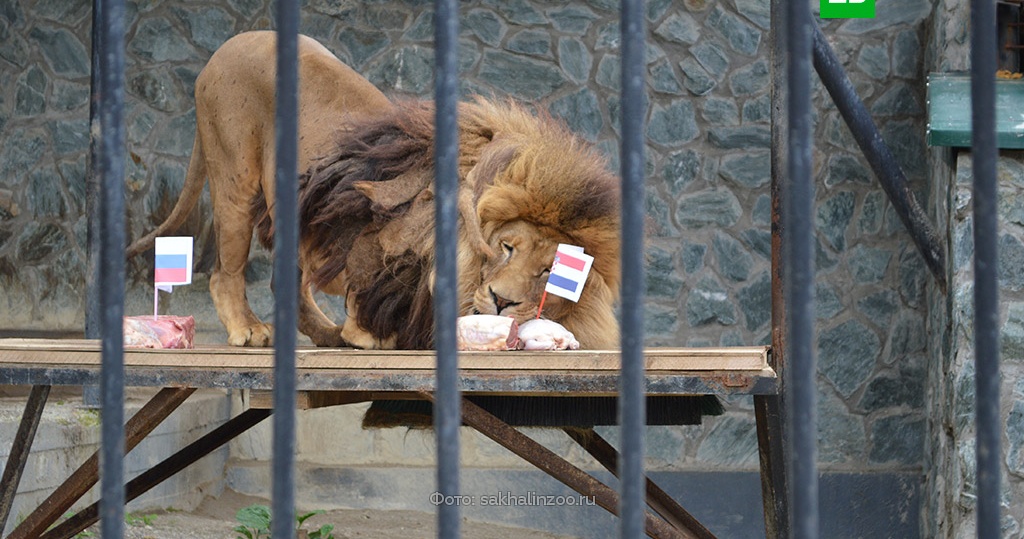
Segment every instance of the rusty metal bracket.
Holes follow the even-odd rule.
[[[36,539],[59,518],[99,480],[99,450],[87,460],[8,536],[8,539]],[[125,423],[126,453],[135,447],[158,425],[185,401],[197,389],[193,388],[163,388],[135,414]]]

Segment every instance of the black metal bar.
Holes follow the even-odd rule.
[[[1001,537],[1000,517],[1001,431],[999,411],[1000,392],[999,355],[999,327],[998,226],[996,168],[997,152],[995,106],[995,77],[997,57],[995,2],[989,0],[971,1],[971,82],[974,246],[975,356],[976,396],[977,536],[984,539]]]
[[[458,314],[457,295],[457,220],[458,160],[458,2],[454,0],[435,0],[435,116],[436,143],[435,168],[435,221],[436,280],[433,294],[437,382],[434,420],[437,448],[437,488],[444,497],[459,494],[459,428],[462,423],[458,376],[455,325]],[[458,505],[441,503],[438,507],[438,538],[453,539],[460,537],[460,509]]]
[[[4,529],[28,458],[51,386],[47,385],[36,385],[32,388],[16,434],[10,450],[0,483],[0,533]]]
[[[100,151],[101,151],[99,118],[100,80],[100,52],[103,48],[102,44],[103,34],[100,30],[102,5],[98,0],[93,0],[91,40],[90,106],[89,110],[90,128],[90,145],[87,166],[86,187],[87,241],[85,323],[84,331],[86,339],[99,339],[101,335],[100,297],[99,282],[99,258],[100,244],[98,203],[102,174]],[[100,404],[100,395],[98,385],[83,386],[83,404],[95,407]]]
[[[262,421],[272,413],[270,409],[248,409],[233,418],[135,478],[126,485],[127,501],[132,501],[152,488]],[[66,539],[74,536],[95,523],[98,517],[98,503],[94,503],[47,531],[39,539]]]
[[[100,307],[102,323],[102,352],[100,389],[102,400],[101,442],[102,452],[100,461],[101,481],[101,531],[103,537],[122,537],[124,530],[124,462],[125,445],[123,335],[122,321],[124,312],[125,280],[124,248],[125,244],[124,162],[125,158],[124,97],[125,62],[125,0],[101,0],[101,8],[100,97],[101,165],[103,179],[100,200]]]
[[[786,380],[785,385],[790,431],[790,482],[793,536],[798,539],[819,537],[819,527],[816,428],[817,417],[815,380],[817,371],[814,344],[814,188],[811,165],[812,154],[811,87],[810,78],[813,30],[810,8],[808,2],[789,2],[787,8],[788,62],[788,173],[783,194],[784,260],[784,291],[787,319]]]
[[[644,532],[645,507],[644,434],[646,413],[644,392],[643,317],[645,286],[645,273],[643,260],[644,232],[644,121],[646,110],[645,81],[645,12],[643,0],[624,0],[621,4],[622,59],[621,63],[622,109],[621,171],[622,177],[622,239],[621,262],[623,279],[621,302],[621,373],[619,407],[620,436],[622,457],[620,461],[620,538],[639,538]]]
[[[275,133],[275,224],[273,280],[275,299],[275,351],[273,400],[275,413],[273,418],[272,535],[273,539],[293,539],[295,532],[295,461],[297,404],[296,387],[296,364],[298,289],[298,215],[297,211],[298,127],[298,37],[299,12],[298,1],[278,0],[277,5],[277,24],[278,28]]]
[[[829,93],[886,194],[943,293],[947,290],[945,256],[940,236],[931,224],[925,211],[918,202],[902,170],[888,146],[883,139],[871,116],[817,24],[813,22],[813,63],[820,79]]]

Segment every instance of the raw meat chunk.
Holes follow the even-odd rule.
[[[193,316],[169,316],[163,315],[156,318],[149,316],[137,316],[125,317],[123,322],[124,344],[125,348],[151,348],[192,349],[195,332],[195,322]]]
[[[530,350],[577,350],[581,346],[573,334],[560,324],[551,320],[543,319],[534,319],[523,323],[518,327],[519,349]]]
[[[465,351],[493,351],[516,350],[518,341],[518,326],[514,318],[496,315],[469,315],[457,318],[457,349]]]

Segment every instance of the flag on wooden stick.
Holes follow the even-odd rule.
[[[583,247],[566,244],[559,244],[538,309],[537,318],[539,318],[548,292],[575,302],[578,302],[593,262],[593,257],[584,253]]]
[[[564,244],[559,244],[549,276],[545,291],[573,301],[578,302],[593,262],[593,257],[586,255],[580,247]]]
[[[178,285],[190,284],[192,277],[193,237],[157,237],[155,243],[154,283],[158,289],[171,292],[173,286]]]

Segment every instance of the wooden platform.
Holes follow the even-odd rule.
[[[616,393],[620,357],[617,351],[580,351],[534,352],[522,351],[494,352],[464,352],[459,354],[461,390],[481,394],[610,396]],[[775,394],[778,381],[768,362],[770,350],[767,346],[715,348],[651,348],[645,351],[648,395],[741,394]],[[272,390],[273,349],[202,346],[189,350],[125,349],[126,385],[160,387],[216,387]],[[434,389],[434,351],[373,351],[349,349],[304,348],[296,351],[297,389],[372,392],[428,392]],[[91,385],[99,382],[100,346],[97,340],[0,339],[0,384],[23,385]]]
[[[459,353],[462,421],[472,427],[614,514],[619,508],[618,492],[577,468],[476,403],[488,399],[520,402],[534,396],[563,398],[602,397],[593,401],[607,402],[618,393],[620,354],[616,351],[468,352]],[[235,388],[252,390],[249,408],[125,484],[127,500],[133,499],[273,414],[273,350],[204,345],[193,350],[125,349],[125,385],[163,388],[126,423],[126,449],[130,451],[198,388]],[[298,402],[302,409],[366,401],[404,399],[434,400],[435,356],[434,351],[370,351],[347,349],[302,348],[296,352]],[[763,453],[778,443],[763,426],[772,421],[778,431],[781,417],[764,406],[766,399],[777,398],[779,382],[771,362],[769,346],[717,348],[649,348],[644,353],[647,398],[666,398],[680,402],[692,395],[753,394],[758,414],[759,442]],[[99,340],[0,339],[0,385],[33,385],[0,486],[0,522],[6,520],[51,385],[96,385],[100,383],[101,357]],[[98,454],[94,454],[12,532],[8,539],[68,539],[98,520],[98,503],[53,526],[98,480]],[[653,538],[713,538],[712,533],[649,479],[646,480],[645,533]],[[564,427],[565,433],[613,474],[617,472],[618,452],[592,428]],[[776,484],[768,479],[769,492],[775,492]]]

